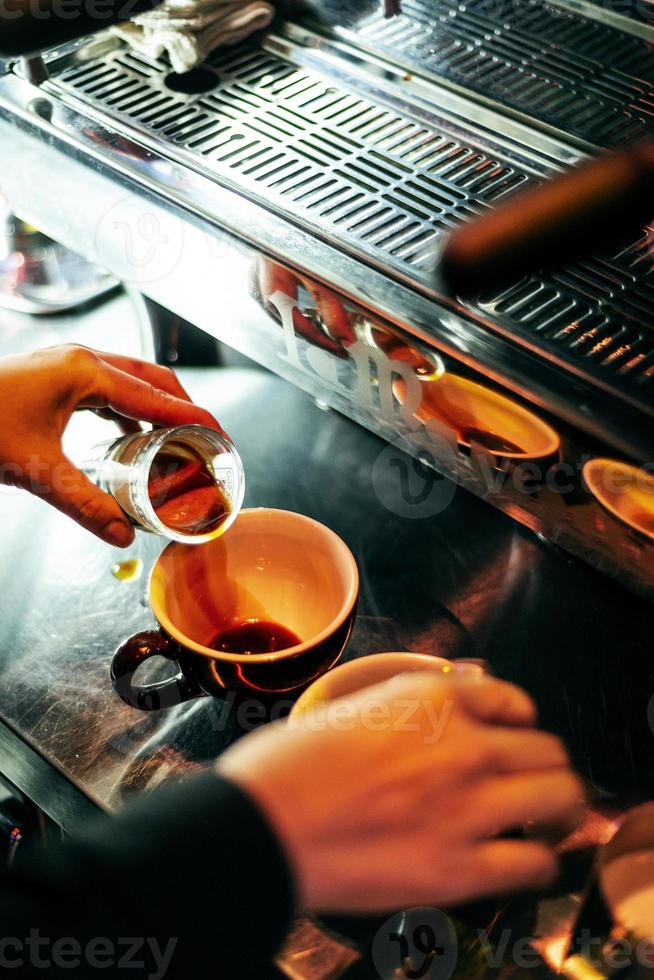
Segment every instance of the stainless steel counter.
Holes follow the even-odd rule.
[[[329,525],[349,543],[360,565],[362,589],[358,620],[346,657],[378,651],[408,649],[443,655],[485,658],[498,675],[525,686],[538,701],[542,724],[563,736],[599,810],[612,812],[654,795],[653,666],[649,639],[654,628],[654,608],[605,578],[548,546],[485,503],[426,469],[336,412],[322,409],[307,394],[255,367],[185,370],[181,378],[194,397],[215,411],[242,451],[247,475],[247,503],[299,510]],[[104,545],[37,500],[5,489],[0,493],[0,714],[9,727],[0,727],[0,764],[23,790],[70,831],[89,814],[89,800],[114,812],[130,797],[210,763],[246,727],[251,716],[241,702],[203,700],[168,711],[143,715],[120,702],[109,686],[108,665],[114,647],[125,635],[152,622],[145,598],[147,572],[163,543],[143,535],[129,553],[145,563],[139,580],[121,583],[112,574],[112,563],[127,556]],[[283,961],[289,976],[325,979],[353,959],[352,971],[364,969],[356,953],[305,922],[295,934]],[[131,313],[122,299],[105,305],[100,333],[77,324],[75,338],[106,345],[108,332],[121,326],[121,342],[129,350]],[[73,454],[104,435],[106,424],[90,416],[77,418],[68,443]],[[527,936],[545,896],[539,896],[503,913]],[[378,923],[336,924],[364,952]],[[573,870],[559,888],[566,897],[577,893],[587,865],[573,862]],[[5,349],[30,346],[31,335],[17,324],[5,334]],[[72,334],[48,319],[40,343],[66,339]],[[495,912],[486,907],[474,913],[483,926]],[[449,506],[435,514],[435,503],[446,499]]]

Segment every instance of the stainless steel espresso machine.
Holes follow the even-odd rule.
[[[454,228],[486,214],[527,186],[538,185],[608,148],[625,147],[651,136],[654,99],[653,14],[647,3],[630,7],[566,0],[404,0],[397,10],[375,4],[318,3],[281,15],[270,31],[235,48],[218,50],[202,68],[176,76],[164,62],[145,59],[99,28],[107,27],[83,4],[71,20],[42,7],[31,20],[7,0],[0,47],[6,60],[0,86],[3,186],[16,213],[160,303],[461,483],[548,540],[647,595],[654,594],[654,485],[646,469],[654,459],[654,286],[648,213],[652,170],[639,174],[640,230],[620,235],[620,207],[592,227],[607,240],[600,251],[558,264],[589,225],[583,218],[535,255],[536,269],[522,270],[520,247],[494,258],[499,281],[467,291],[465,269],[453,289],[438,271],[438,250]]]

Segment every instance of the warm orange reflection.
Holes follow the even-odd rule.
[[[313,346],[326,351],[341,359],[347,359],[349,349],[362,340],[368,347],[379,349],[391,360],[407,363],[419,377],[436,378],[444,372],[443,362],[436,352],[427,348],[420,350],[387,326],[369,318],[366,314],[348,309],[337,293],[307,276],[300,276],[269,258],[261,257],[257,263],[256,278],[257,293],[266,309],[274,315],[279,313],[275,301],[276,294],[281,294],[296,304],[292,312],[294,333]],[[310,299],[309,304],[300,302],[302,289]]]
[[[581,955],[575,955],[569,957],[561,964],[557,971],[570,980],[606,980],[606,974],[598,969]]]
[[[257,269],[257,292],[266,309],[280,316],[279,294],[293,303],[291,330],[310,344],[344,360],[362,341],[368,348],[380,350],[391,364],[405,365],[420,383],[422,396],[420,405],[414,414],[422,423],[436,418],[454,431],[461,447],[479,449],[497,460],[542,461],[556,456],[560,447],[560,438],[551,427],[529,411],[507,397],[461,376],[447,373],[442,359],[436,351],[410,343],[399,333],[363,313],[348,310],[335,292],[305,276],[301,277],[270,259],[261,257]],[[407,381],[396,375],[392,391],[402,404],[407,398]],[[310,297],[310,306],[299,306],[301,289]],[[379,383],[371,377],[370,384]]]
[[[442,421],[456,433],[459,444],[466,448],[477,447],[498,458],[524,460],[545,459],[558,453],[561,441],[554,429],[523,407],[505,396],[460,376],[447,373],[436,379],[422,379],[422,401],[414,415],[424,423],[434,418]],[[406,395],[406,384],[399,378],[393,387],[397,396],[401,402]]]
[[[551,937],[543,944],[534,943],[536,947],[545,961],[555,972],[559,971],[566,957],[567,950],[570,942],[568,933],[564,935]]]
[[[311,301],[311,305],[302,307],[296,305],[293,311],[293,326],[296,334],[312,345],[328,352],[339,358],[347,358],[347,348],[356,342],[357,338],[348,314],[336,293],[310,278],[305,276],[299,276],[277,262],[262,256],[257,265],[257,287],[264,307],[275,315],[276,310],[275,297],[278,292],[298,305],[300,301],[300,290],[304,289]]]
[[[590,461],[584,466],[583,474],[588,489],[603,506],[619,520],[650,539],[654,539],[654,475],[642,469],[620,461],[599,458]]]
[[[361,315],[353,317],[353,326],[358,339],[362,339],[367,345],[383,351],[390,360],[404,363],[411,367],[421,380],[433,380],[443,375],[446,370],[442,360],[434,350],[422,351],[407,343],[405,339],[390,329]]]

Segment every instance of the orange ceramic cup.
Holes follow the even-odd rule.
[[[167,547],[154,566],[149,583],[149,600],[160,629],[137,634],[120,645],[113,658],[110,672],[114,689],[127,704],[146,710],[168,707],[205,694],[220,696],[226,689],[265,694],[292,691],[320,676],[339,660],[348,641],[355,617],[359,586],[358,568],[350,549],[331,529],[298,513],[263,508],[243,511],[227,534],[199,547],[174,543]],[[302,642],[277,652],[254,654],[218,651],[210,646],[217,634],[241,622],[274,622],[293,632]],[[134,678],[139,665],[153,656],[164,656],[178,665],[179,673],[157,684],[139,685]]]

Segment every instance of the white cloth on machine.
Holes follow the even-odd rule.
[[[113,33],[125,41],[138,52],[155,59],[167,54],[174,71],[180,73],[188,71],[197,66],[218,46],[238,43],[253,32],[267,27],[273,18],[274,8],[265,0],[165,0],[159,6],[111,29]]]

